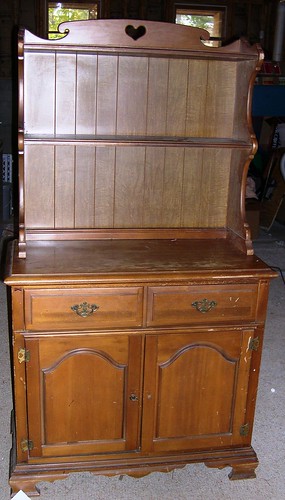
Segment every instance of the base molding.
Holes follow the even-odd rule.
[[[182,468],[191,463],[204,463],[207,467],[220,469],[231,466],[232,470],[228,477],[232,480],[255,478],[255,470],[258,465],[258,460],[255,452],[252,447],[232,449],[204,451],[189,453],[184,453],[179,455],[145,456],[129,459],[96,460],[84,461],[43,463],[37,464],[16,464],[10,475],[11,498],[21,490],[31,497],[36,497],[40,496],[40,488],[36,485],[41,482],[53,482],[57,480],[63,480],[68,478],[70,474],[78,472],[89,472],[95,475],[115,476],[116,475],[129,475],[135,477],[142,477],[153,472],[162,472],[166,473],[178,468]]]

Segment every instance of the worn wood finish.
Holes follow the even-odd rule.
[[[14,493],[21,489],[30,495],[37,495],[37,482],[65,477],[73,471],[89,471],[94,473],[143,475],[156,470],[168,470],[201,460],[211,467],[232,467],[232,479],[253,477],[258,463],[254,451],[250,448],[269,279],[276,274],[255,256],[246,256],[225,240],[188,240],[129,240],[70,242],[30,242],[26,259],[19,258],[14,244],[14,257],[7,268],[6,282],[12,287],[14,322],[15,390],[17,401],[16,423],[17,461],[12,467],[11,486]],[[92,316],[78,317],[70,307],[81,302],[100,305]],[[204,299],[218,303],[205,314],[191,304]],[[22,451],[22,437],[26,433],[33,442],[32,450]],[[19,348],[25,348],[29,354],[29,361],[20,364],[18,357]],[[241,430],[244,425],[248,431],[244,435]]]
[[[143,21],[122,20],[69,23],[60,26],[69,33],[60,41],[41,40],[25,30],[19,38],[19,238],[9,249],[5,281],[12,291],[13,359],[15,415],[10,481],[13,495],[21,489],[31,497],[39,495],[39,482],[66,478],[72,472],[84,471],[99,474],[130,474],[138,477],[154,471],[169,471],[198,461],[210,467],[232,467],[231,479],[254,477],[258,461],[251,442],[269,283],[276,274],[253,254],[250,233],[245,221],[244,200],[248,165],[257,147],[250,120],[251,93],[255,75],[263,59],[260,49],[239,41],[224,48],[208,48],[201,40],[206,32],[181,26]]]
[[[258,285],[229,286],[231,285],[207,286],[200,285],[195,287],[179,286],[168,286],[163,288],[159,287],[149,287],[149,292],[148,299],[149,303],[148,314],[148,326],[180,325],[208,323],[209,319],[213,324],[221,321],[222,316],[223,322],[239,320],[241,316],[246,320],[250,321],[254,320],[256,313]],[[207,303],[205,305],[206,311],[203,310],[203,301],[206,297]]]
[[[147,395],[156,395],[145,401],[144,426],[143,431],[145,450],[155,452],[185,451],[191,449],[228,447],[244,443],[244,439],[240,434],[240,427],[243,420],[245,411],[251,353],[247,349],[248,343],[253,331],[236,332],[228,331],[209,333],[199,331],[193,334],[167,334],[147,337],[146,355],[151,359],[146,358],[148,370],[145,376],[145,390]],[[240,357],[242,351],[245,355],[244,359]],[[186,382],[184,378],[188,374]]]
[[[26,289],[24,294],[25,306],[25,329],[34,331],[41,330],[63,330],[75,329],[82,330],[82,326],[88,329],[93,329],[121,327],[121,328],[138,327],[142,325],[142,287],[136,287],[108,288],[82,289],[78,290],[70,289],[52,289],[48,290],[36,289]],[[88,308],[87,313],[90,312],[90,316],[81,316],[71,307],[79,306],[85,303],[94,305],[94,311]]]
[[[153,279],[163,282],[175,282],[175,284],[186,284],[189,280],[193,282],[204,280],[207,284],[214,279],[221,283],[227,280],[236,280],[240,283],[246,283],[251,280],[257,281],[263,278],[267,280],[273,277],[277,274],[269,268],[255,255],[247,257],[226,239],[179,239],[168,240],[164,239],[139,240],[88,241],[60,241],[28,242],[29,253],[26,259],[18,258],[16,241],[11,248],[11,259],[8,260],[6,282],[10,286],[33,285],[83,285],[129,283],[151,283]],[[266,303],[262,303],[262,309]]]
[[[55,457],[95,453],[113,453],[139,449],[139,403],[130,399],[133,395],[140,399],[141,387],[141,336],[113,335],[80,336],[80,343],[78,336],[57,337],[56,347],[53,338],[43,336],[26,339],[26,347],[30,352],[32,362],[27,367],[27,382],[29,389],[27,395],[28,411],[30,415],[28,433],[34,437],[34,446],[29,455],[31,459],[38,457]],[[85,380],[84,387],[77,380]],[[99,382],[103,375],[104,383]]]

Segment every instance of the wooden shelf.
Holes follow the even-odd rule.
[[[25,137],[25,144],[62,145],[76,145],[109,146],[131,145],[132,146],[157,146],[166,147],[170,146],[193,147],[212,147],[245,148],[247,149],[252,147],[251,142],[236,140],[231,138],[201,137],[183,137],[161,136],[125,136],[119,135],[107,136],[87,135],[77,134],[31,135],[27,134]]]

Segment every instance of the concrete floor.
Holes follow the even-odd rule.
[[[285,500],[285,393],[284,389],[285,373],[285,334],[284,330],[285,304],[285,287],[281,276],[271,284],[264,349],[263,354],[253,439],[253,445],[261,463],[257,470],[257,479],[231,482],[227,477],[229,470],[208,469],[202,464],[195,464],[167,474],[155,473],[140,479],[96,476],[89,474],[73,474],[67,480],[41,484],[41,500],[163,500]],[[10,413],[12,408],[11,395],[7,320],[5,286],[1,283],[0,288],[1,324],[2,337],[0,355],[0,374],[1,394],[0,417],[1,426],[0,443],[0,500],[9,500],[8,474],[9,466],[9,452],[11,444],[10,429]],[[254,245],[256,254],[270,265],[277,267],[285,273],[285,226],[276,224],[269,233],[261,232]]]

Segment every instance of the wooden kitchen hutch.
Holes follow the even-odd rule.
[[[11,290],[12,306],[14,382],[14,442],[11,457],[10,483],[13,495],[21,489],[32,497],[39,494],[37,482],[66,478],[71,472],[88,471],[97,474],[128,474],[140,476],[153,471],[167,471],[198,461],[210,467],[231,467],[231,479],[254,477],[257,460],[251,441],[269,282],[275,273],[254,255],[244,208],[247,168],[257,148],[251,125],[251,94],[256,72],[262,63],[262,50],[241,40],[222,48],[206,46],[207,31],[172,24],[129,20],[97,20],[61,24],[62,40],[44,40],[22,30],[19,39],[19,236],[10,249],[5,281]]]

